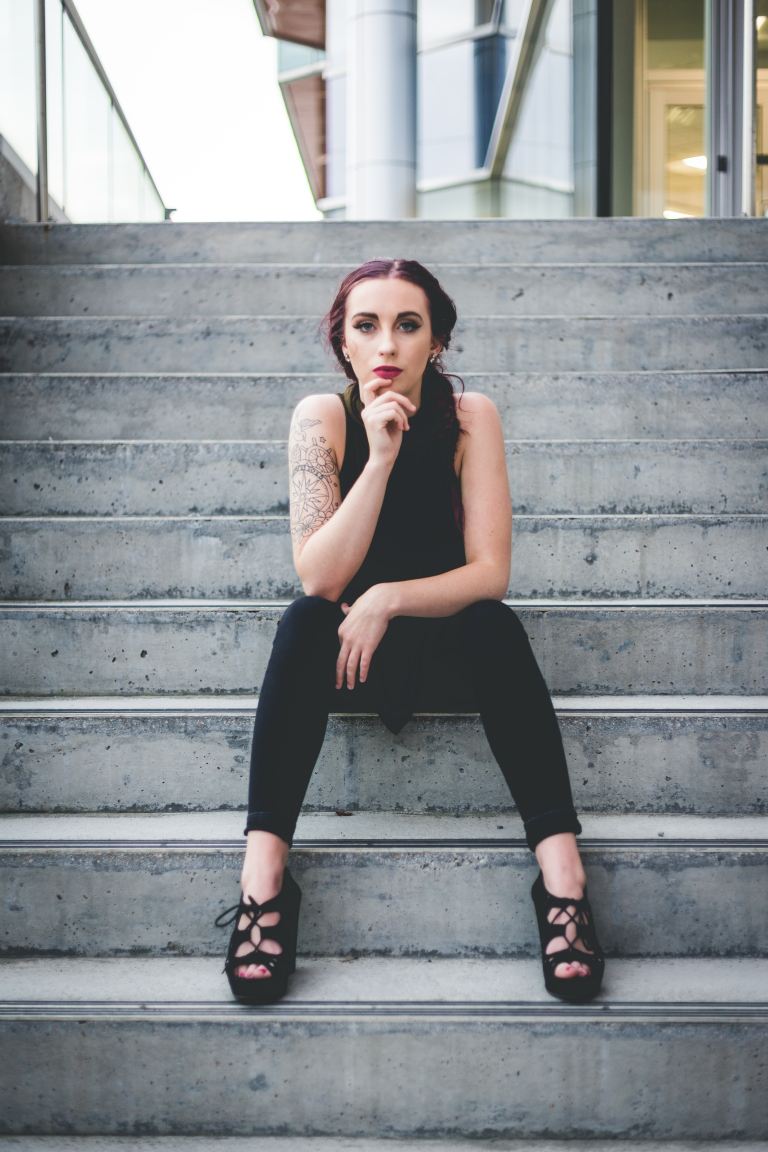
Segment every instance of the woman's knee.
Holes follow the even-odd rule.
[[[528,644],[528,636],[517,613],[501,600],[483,599],[467,606],[460,614],[466,635],[474,642],[480,644],[483,648],[498,643],[507,648],[511,644]]]
[[[277,630],[281,643],[297,641],[301,642],[316,639],[325,634],[336,634],[343,614],[337,603],[315,595],[307,595],[294,600],[285,610],[279,622]]]

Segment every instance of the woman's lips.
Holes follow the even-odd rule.
[[[380,377],[386,379],[393,379],[400,374],[402,370],[394,368],[375,368],[374,373]]]

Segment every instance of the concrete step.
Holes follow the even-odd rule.
[[[272,515],[288,513],[289,468],[286,440],[71,442],[32,441],[0,443],[0,516],[97,515]],[[507,469],[516,514],[759,513],[768,511],[768,440],[708,440],[606,441],[600,440],[506,441]]]
[[[356,264],[162,264],[37,265],[0,267],[0,316],[220,316],[320,314],[329,307],[343,278]],[[740,314],[764,313],[768,302],[764,288],[767,262],[660,263],[557,263],[546,264],[502,263],[485,265],[430,263],[430,268],[456,304],[459,316],[593,315],[613,316],[625,313],[650,316]]]
[[[453,1137],[426,1139],[419,1136],[417,1144],[412,1137],[404,1138],[306,1136],[258,1136],[259,1148],[267,1152],[364,1152],[454,1152],[697,1152],[703,1145],[686,1141],[651,1141],[643,1139],[554,1140],[548,1139],[504,1140],[502,1144],[497,1137],[464,1139]],[[247,1136],[191,1136],[7,1136],[4,1145],[10,1152],[253,1152],[253,1140]],[[740,1140],[706,1141],[706,1152],[765,1152],[765,1143]]]
[[[275,1006],[248,1008],[233,1003],[217,964],[208,959],[14,961],[2,966],[7,989],[0,1014],[8,1093],[14,1108],[5,1130],[55,1132],[56,1152],[252,1152],[256,1145],[279,1152],[379,1152],[421,1149],[425,1152],[468,1152],[472,1149],[521,1152],[693,1152],[694,1145],[668,1141],[702,1139],[710,1152],[752,1152],[766,1134],[764,1045],[766,964],[748,960],[612,961],[600,999],[582,1008],[568,1007],[545,995],[536,961],[429,959],[300,960],[287,996]],[[52,1149],[50,1138],[22,1137],[4,1141],[4,1147],[33,1152]],[[559,1144],[551,1133],[573,1132],[582,1139]],[[100,1134],[74,1145],[71,1132]],[[709,1142],[737,1132],[741,1142]],[[198,1133],[197,1140],[168,1134]]]
[[[504,1140],[502,1144],[497,1137],[475,1138],[468,1141],[454,1137],[431,1139],[399,1139],[371,1137],[275,1136],[258,1136],[259,1148],[267,1152],[363,1152],[426,1152],[696,1152],[702,1145],[688,1141],[609,1140],[557,1140],[530,1138],[523,1140]],[[10,1152],[253,1152],[253,1140],[249,1137],[228,1136],[203,1137],[193,1136],[86,1136],[82,1137],[50,1136],[8,1136],[4,1145]],[[749,1141],[709,1141],[705,1144],[707,1152],[766,1152],[764,1143]]]
[[[337,363],[321,342],[320,316],[281,316],[192,318],[109,318],[58,317],[0,318],[0,372],[132,372],[287,372],[330,371]],[[475,317],[458,321],[446,361],[452,372],[471,367],[475,371],[609,371],[726,369],[732,371],[765,368],[768,319],[765,315],[672,317],[551,317]]]
[[[259,699],[255,696],[230,702],[207,697],[4,699],[0,704],[0,810],[8,812],[83,812],[241,809],[246,796],[254,713]],[[739,815],[768,814],[764,767],[768,756],[768,698],[728,697],[555,697],[578,811]],[[334,714],[304,801],[306,810],[395,810],[417,813],[512,812],[512,801],[477,714],[419,714],[395,737],[374,716]]]
[[[768,260],[768,238],[763,219],[694,219],[673,221],[635,218],[554,220],[497,219],[460,221],[411,220],[358,222],[336,221],[301,222],[80,225],[0,225],[0,262],[8,264],[139,263],[290,263],[313,264],[348,262],[352,267],[372,257],[417,259],[431,268],[437,252],[442,262],[465,263],[471,253],[472,263],[525,262],[582,262],[587,251],[592,263],[639,262],[659,263]]]
[[[293,564],[288,516],[9,517],[0,519],[0,595],[7,599],[163,598],[167,597],[284,599],[300,595],[303,590]],[[736,515],[514,516],[512,566],[508,594],[521,597],[585,598],[656,597],[760,597],[765,593],[764,556],[768,533],[768,516]]]
[[[0,596],[7,599],[196,598],[288,599],[303,592],[292,560],[288,516],[46,516],[0,518]],[[768,516],[732,515],[514,516],[509,596],[588,599],[634,597],[761,597],[766,592],[765,559]]]
[[[298,950],[315,955],[537,955],[538,939],[529,890],[537,871],[517,814],[409,815],[393,812],[359,812],[350,816],[303,811],[299,817],[290,864],[304,892]],[[75,955],[159,954],[218,955],[225,941],[213,918],[237,900],[244,842],[244,811],[171,814],[69,815],[7,815],[0,817],[0,886],[6,911],[0,929],[0,951],[9,955],[45,953]],[[614,816],[583,814],[581,844],[600,941],[609,953],[622,956],[768,956],[768,817]]]
[[[3,412],[0,439],[111,440],[159,438],[185,440],[219,438],[287,439],[291,411],[302,395],[342,391],[347,381],[340,372],[310,374],[148,375],[0,374],[0,402]],[[716,371],[552,373],[462,372],[466,390],[481,390],[496,402],[507,438],[560,439],[565,428],[571,438],[666,439],[747,438],[768,439],[768,372],[757,369],[749,372]]]
[[[169,603],[61,603],[4,604],[0,612],[0,683],[4,696],[148,695],[189,693],[210,695],[251,694],[259,691],[277,624],[286,604],[258,602],[189,603],[181,600]],[[765,653],[768,648],[768,605],[764,602],[721,601],[581,603],[512,601],[512,605],[525,626],[550,691],[557,695],[633,694],[760,695],[764,693]],[[465,688],[456,678],[457,702]]]

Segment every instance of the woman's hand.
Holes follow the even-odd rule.
[[[344,602],[341,606],[346,618],[339,627],[338,632],[341,644],[336,666],[336,689],[340,689],[346,680],[347,687],[353,690],[358,669],[360,683],[366,682],[373,655],[387,629],[390,620],[394,614],[390,595],[386,583],[373,586],[356,599],[352,607]]]
[[[364,405],[361,414],[369,445],[369,457],[371,461],[393,466],[400,449],[403,431],[409,429],[408,415],[417,411],[412,401],[392,388],[391,383],[375,375],[359,386],[360,395]]]

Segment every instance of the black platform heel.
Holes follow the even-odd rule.
[[[541,945],[545,987],[550,994],[569,1002],[585,1002],[592,999],[600,989],[604,972],[604,955],[597,939],[592,912],[585,887],[582,898],[556,897],[546,890],[541,872],[532,886],[531,893],[536,912]],[[586,965],[590,970],[590,975],[563,978],[554,975],[558,964],[576,962]],[[548,954],[546,950],[551,941],[558,938],[565,939],[569,946]],[[559,911],[555,924],[549,921],[548,915],[553,908]],[[570,925],[575,926],[576,932],[572,940],[568,940],[567,930]],[[579,940],[587,951],[574,946]]]
[[[215,925],[222,927],[234,923],[224,967],[233,995],[243,1003],[271,1003],[281,998],[286,993],[288,977],[295,971],[299,911],[301,899],[301,888],[285,866],[281,891],[275,896],[260,904],[251,898],[241,897],[240,903],[224,911],[216,918]],[[282,947],[282,952],[276,954],[267,952],[255,945],[250,952],[236,957],[237,949],[244,943],[251,942],[251,933],[255,924],[259,927],[261,940],[268,937],[276,940]],[[234,970],[252,963],[265,966],[272,975],[252,978],[238,976]],[[272,911],[281,913],[279,923],[263,927],[259,922],[263,915]],[[249,918],[248,924],[242,929],[237,926],[243,914]]]

